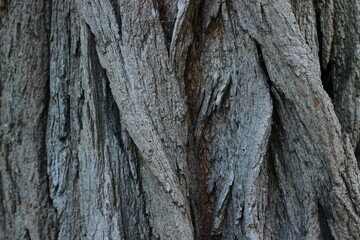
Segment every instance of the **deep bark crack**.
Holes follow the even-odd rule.
[[[321,234],[323,240],[333,240],[334,238],[331,233],[331,231],[327,221],[327,218],[324,210],[322,206],[318,202],[318,219],[320,224],[320,228]]]
[[[118,33],[120,37],[120,41],[122,41],[122,35],[121,31],[122,27],[122,22],[120,8],[117,0],[110,0],[110,4],[111,4],[115,15],[118,26],[119,33],[118,31]]]
[[[331,99],[335,98],[334,97],[333,81],[332,77],[333,75],[334,63],[332,59],[333,51],[333,44],[332,42],[330,57],[329,62],[325,63],[324,57],[323,42],[323,33],[321,27],[321,11],[320,7],[315,9],[316,21],[316,26],[317,34],[319,49],[318,56],[319,56],[321,75],[321,81],[325,90]],[[316,5],[315,2],[314,5]]]

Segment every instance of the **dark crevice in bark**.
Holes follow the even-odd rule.
[[[334,63],[331,59],[327,65],[326,69],[325,69],[321,67],[321,79],[324,89],[327,93],[331,99],[334,99],[334,92],[333,83],[333,79]]]
[[[95,109],[96,113],[95,114],[96,118],[94,121],[96,125],[96,128],[98,132],[97,135],[99,138],[97,142],[101,144],[104,142],[102,138],[104,137],[104,132],[106,128],[104,125],[104,120],[108,119],[103,115],[106,112],[102,112],[103,108],[106,106],[106,102],[103,83],[105,74],[105,70],[101,67],[99,59],[96,50],[95,36],[91,33],[89,36],[88,43],[89,59],[91,66],[91,70],[92,78],[91,76],[90,86],[94,100]],[[98,149],[103,149],[103,145],[99,146],[98,145]]]
[[[2,17],[6,15],[8,6],[8,0],[0,0],[0,17]],[[0,18],[0,30],[2,27],[2,22]]]
[[[71,15],[70,11],[68,11],[65,17],[66,33],[67,39],[68,53],[67,51],[68,58],[71,58],[72,54],[71,52],[72,46],[72,37],[71,28],[72,24],[71,19]]]
[[[25,232],[23,236],[23,239],[26,240],[31,240],[31,236],[29,231],[26,227],[25,230]]]
[[[196,235],[196,239],[201,240],[210,239],[211,235],[212,205],[210,199],[210,195],[207,190],[208,167],[208,144],[205,139],[201,135],[197,137],[195,132],[198,119],[198,91],[200,80],[200,74],[201,70],[199,66],[202,42],[201,43],[203,29],[202,28],[203,25],[202,12],[204,8],[204,2],[201,2],[197,10],[194,14],[192,19],[194,31],[194,39],[191,45],[188,49],[187,57],[185,62],[186,66],[184,79],[185,83],[185,91],[187,98],[188,111],[190,119],[189,130],[189,139],[187,144],[189,153],[188,157],[188,161],[193,177],[194,185],[191,192],[190,199],[193,219],[192,220]],[[208,119],[204,119],[205,123]]]
[[[7,8],[8,4],[8,0],[0,0],[0,10],[5,10]]]
[[[282,104],[278,102],[278,97],[274,96],[273,91],[277,91],[272,88],[271,95],[273,103],[272,125],[271,134],[269,139],[268,160],[268,174],[269,178],[268,185],[268,189],[269,193],[268,198],[269,202],[267,206],[267,213],[271,213],[271,216],[276,217],[276,222],[271,222],[276,225],[270,225],[268,229],[269,229],[272,236],[276,239],[286,239],[290,236],[293,229],[290,230],[289,227],[291,226],[289,217],[287,207],[285,203],[287,200],[285,197],[287,193],[281,186],[281,181],[286,181],[286,179],[280,179],[282,178],[278,171],[286,171],[286,165],[283,170],[279,169],[280,162],[285,160],[284,159],[282,150],[284,149],[282,145],[284,140],[283,135],[285,131],[282,125],[281,120],[278,109],[280,104]]]
[[[196,211],[194,210],[194,206],[190,200],[190,214],[192,225],[194,229],[195,235],[196,236],[197,224],[196,219],[196,215],[195,217]],[[194,238],[196,239],[196,237]]]
[[[274,152],[274,150],[272,145],[275,139],[274,135],[276,134],[273,128],[272,128],[270,137],[269,138],[269,144],[266,156],[267,162],[267,172],[268,178],[267,189],[268,193],[267,198],[268,198],[268,202],[266,206],[266,213],[265,218],[268,218],[272,220],[272,216],[276,215],[276,211],[279,211],[278,205],[283,206],[282,202],[275,198],[278,197],[282,197],[280,196],[279,195],[280,191],[279,180],[276,170],[276,166],[275,161],[273,150]],[[280,230],[281,229],[274,229],[273,222],[274,221],[267,221],[266,219],[264,229],[271,229],[271,230],[275,236],[277,235]]]
[[[261,46],[255,39],[253,39],[254,43],[255,43],[259,60],[260,65],[265,75],[267,80],[267,84],[270,91],[270,96],[273,102],[274,103],[277,99],[274,95],[274,92],[276,92],[276,89],[273,85],[268,71],[266,65],[265,61],[263,58],[263,56]],[[275,103],[274,105],[273,103],[273,115],[272,117],[274,117],[274,112],[276,111],[275,107]]]
[[[334,63],[332,59],[333,51],[333,46],[331,49],[331,54],[329,62],[324,67],[324,62],[323,57],[324,59],[323,46],[323,33],[321,29],[321,9],[317,8],[315,9],[316,21],[317,36],[318,38],[319,52],[318,52],[320,64],[321,75],[321,79],[324,89],[332,100],[334,97],[333,81],[332,77],[333,75]],[[316,3],[313,4],[316,6]]]
[[[269,142],[268,151],[266,155],[267,156],[268,166],[268,175],[270,179],[269,178],[268,185],[268,190],[272,187],[277,188],[275,189],[280,190],[279,182],[279,178],[276,169],[275,156],[274,158],[275,152],[274,145],[272,144],[275,144],[277,139],[275,127],[272,127],[271,134],[269,138]],[[273,125],[275,125],[279,122],[278,117],[276,113],[274,113],[272,117],[274,122]],[[270,199],[272,196],[270,193],[268,196]],[[273,184],[275,185],[270,185]]]
[[[95,91],[94,97],[95,101],[94,102],[97,113],[98,118],[96,122],[98,123],[98,129],[99,131],[98,136],[103,136],[106,130],[108,130],[115,135],[121,148],[124,149],[123,138],[122,140],[121,134],[120,111],[116,103],[112,94],[108,77],[105,69],[101,65],[98,55],[96,51],[96,47],[95,38],[92,32],[89,41],[89,48],[91,61],[92,67],[91,65],[93,77],[92,77],[94,86],[91,88]],[[100,138],[100,142],[103,142]]]
[[[96,49],[95,36],[90,31],[89,47],[91,59],[93,79],[94,83],[93,89],[95,89],[94,98],[95,108],[98,112],[96,122],[98,124],[97,128],[99,132],[97,136],[106,136],[105,131],[109,131],[110,134],[114,134],[121,150],[126,153],[121,130],[122,126],[120,119],[120,111],[116,103],[110,87],[110,82],[106,73],[106,71],[101,65]],[[134,234],[128,226],[128,218],[135,217],[129,215],[129,204],[135,204],[134,202],[144,203],[136,208],[140,210],[139,212],[145,216],[147,226],[149,230],[148,239],[154,239],[148,215],[146,212],[146,207],[144,199],[145,193],[143,189],[141,177],[138,177],[137,182],[134,176],[133,183],[138,185],[140,194],[140,196],[136,196],[137,199],[132,202],[129,202],[129,198],[122,197],[123,192],[121,192],[121,184],[114,182],[113,187],[117,186],[116,190],[114,190],[115,200],[119,201],[119,205],[114,205],[119,207],[119,213],[122,223],[119,227],[121,230],[122,238],[127,239],[130,237],[134,237]],[[137,176],[141,176],[139,160],[140,158],[140,154],[131,138],[129,138],[129,145],[133,147],[134,151],[133,155],[133,159],[129,159],[130,157],[127,153],[123,162],[130,164],[129,161],[134,161],[136,166]],[[125,184],[125,188],[130,186],[130,182]],[[103,143],[104,142],[101,138],[99,142]],[[104,148],[104,146],[100,146],[100,150]],[[117,172],[113,172],[116,174],[121,174]],[[134,196],[127,196],[130,197],[136,197]],[[141,223],[138,218],[139,224]],[[114,176],[112,180],[114,181]]]
[[[201,27],[203,23],[202,24],[201,12],[203,7],[201,3],[198,9],[198,11],[194,13],[193,18],[191,22],[193,22],[193,36],[194,38],[192,44],[189,46],[187,56],[185,62],[184,80],[185,86],[185,92],[187,99],[187,103],[190,119],[192,123],[196,123],[196,102],[198,97],[196,92],[196,88],[199,81],[200,75],[200,66],[199,66],[201,47],[201,37],[202,31]],[[190,125],[193,126],[194,124]]]
[[[171,7],[172,4],[171,1],[163,0],[153,0],[153,4],[154,8],[158,10],[161,26],[163,30],[165,43],[168,52],[170,51],[170,47],[172,38],[173,31],[176,18],[172,16]]]
[[[107,129],[116,136],[120,147],[124,149],[123,141],[121,136],[121,132],[120,111],[115,101],[111,91],[110,86],[109,80],[105,69],[101,65],[99,58],[96,51],[96,47],[95,38],[91,32],[89,42],[89,48],[92,67],[92,78],[94,86],[91,88],[95,90],[94,96],[95,100],[94,102],[96,106],[95,108],[98,112],[99,119],[98,117],[97,121],[99,124],[98,128],[99,132],[99,136],[104,135],[106,129]]]
[[[357,160],[359,171],[360,169],[360,142],[358,142],[355,152],[355,156]]]
[[[118,33],[120,37],[120,41],[122,41],[122,36],[121,32],[122,26],[121,11],[120,10],[119,1],[117,0],[110,0],[110,5],[111,3],[117,22],[119,31]]]
[[[80,97],[78,99],[78,106],[79,106],[77,110],[77,118],[79,122],[79,125],[80,129],[78,130],[82,130],[84,126],[84,125],[82,117],[82,108],[84,104],[85,99],[84,90],[83,88],[80,95]]]
[[[76,45],[74,57],[79,58],[80,58],[81,54],[81,42],[80,38],[79,38],[76,43]]]
[[[296,18],[296,2],[299,0],[289,0],[289,1],[291,5],[291,9],[293,13],[295,16]]]
[[[318,202],[318,219],[320,224],[320,228],[321,234],[323,240],[333,240],[334,238],[331,233],[331,231],[327,221],[327,218],[323,207]]]
[[[260,65],[266,76],[268,81],[269,87],[271,83],[269,75],[265,62],[263,58],[262,50],[260,44],[254,39],[253,39],[256,46],[257,52],[257,53],[259,60]]]

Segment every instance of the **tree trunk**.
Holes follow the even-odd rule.
[[[0,0],[0,151],[0,239],[222,239],[226,240],[245,239],[360,239],[360,52],[360,0],[254,0],[248,1],[226,0],[160,0],[44,1]]]

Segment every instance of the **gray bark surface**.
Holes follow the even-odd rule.
[[[225,239],[265,239],[360,239],[360,80],[360,0],[255,0],[247,1],[225,0],[148,0],[34,1],[0,0],[0,239]]]

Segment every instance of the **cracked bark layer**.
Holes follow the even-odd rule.
[[[83,1],[52,0],[27,3],[2,0],[0,4],[0,40],[5,43],[0,48],[1,143],[0,206],[0,239],[316,239],[360,239],[359,206],[359,122],[359,1],[328,0],[290,1],[254,0],[250,1],[180,0],[129,1],[125,0]]]

